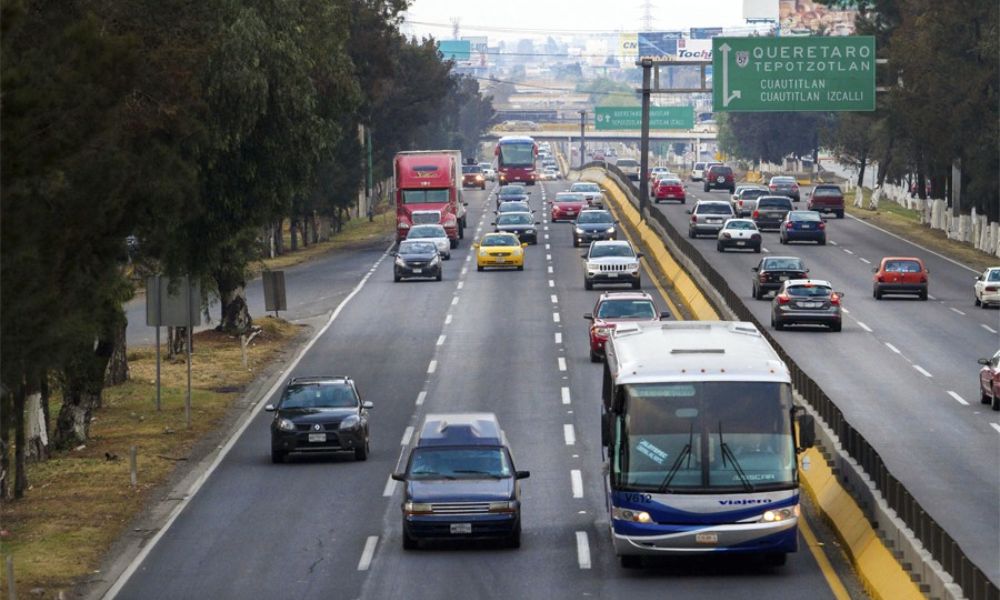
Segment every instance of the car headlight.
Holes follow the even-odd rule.
[[[401,257],[396,256],[398,257],[395,258],[395,263],[397,266],[404,267],[406,266],[406,261]]]
[[[486,257],[484,256],[488,256],[488,251],[484,248],[480,248],[479,251],[479,256]]]
[[[799,506],[795,505],[794,507],[771,510],[765,511],[759,520],[761,522],[775,522],[784,521],[799,516],[800,512]]]
[[[513,256],[519,256],[523,254],[523,249],[519,248],[515,248],[513,252]]]
[[[586,232],[581,228],[578,227],[574,229],[574,230],[576,234],[583,234]]]
[[[440,257],[439,256],[435,256],[430,260],[429,264],[431,265],[435,265],[440,261]]]
[[[357,415],[349,415],[341,421],[339,428],[341,430],[345,430],[357,428],[360,424],[360,417]]]
[[[401,229],[408,229],[411,227],[410,223],[404,222],[402,222],[398,224],[398,228]]]
[[[280,418],[277,423],[278,429],[284,431],[289,431],[287,432],[295,431],[296,428],[294,423],[290,420],[285,418]]]
[[[494,513],[503,513],[516,512],[517,508],[517,501],[503,501],[499,502],[489,502],[489,512]]]
[[[640,523],[651,523],[653,522],[650,516],[647,512],[638,510],[616,507],[612,507],[612,519],[615,519]]]
[[[424,503],[407,501],[403,505],[403,512],[409,514],[428,514],[432,512],[432,507],[430,503]]]
[[[615,229],[614,227],[610,227],[604,232],[610,234],[612,233],[615,233]]]

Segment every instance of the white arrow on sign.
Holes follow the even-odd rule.
[[[723,87],[723,105],[724,107],[728,106],[733,99],[741,98],[741,90],[734,90],[730,95],[729,90],[728,74],[729,66],[729,52],[732,48],[726,43],[725,43],[719,47],[723,57],[722,81]]]

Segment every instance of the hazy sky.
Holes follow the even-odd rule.
[[[418,35],[430,34],[439,39],[451,37],[451,18],[460,18],[460,36],[486,35],[492,38],[514,38],[538,35],[570,35],[575,32],[639,31],[646,1],[642,0],[581,0],[574,2],[546,0],[414,0],[408,13],[410,21],[434,23],[441,26],[430,26],[417,23],[411,23],[412,30]],[[737,27],[745,25],[742,15],[743,0],[661,0],[651,1],[654,30],[685,30],[691,27]]]

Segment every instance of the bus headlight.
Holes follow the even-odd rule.
[[[760,522],[775,522],[784,521],[799,516],[800,512],[798,504],[794,507],[770,510],[764,512],[760,519]]]
[[[616,507],[612,507],[612,518],[615,519],[640,523],[647,524],[653,522],[649,514],[644,511]]]

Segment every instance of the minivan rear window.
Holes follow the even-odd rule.
[[[813,195],[818,197],[819,196],[824,196],[831,197],[842,196],[842,193],[839,188],[825,187],[817,187],[814,191]]]
[[[716,203],[706,204],[699,205],[696,212],[699,214],[709,214],[732,215],[732,208],[728,204]]]
[[[786,198],[761,198],[758,202],[758,209],[771,208],[787,209],[791,211],[792,205],[791,200]]]
[[[894,260],[892,261],[887,261],[885,264],[884,270],[888,272],[920,272],[921,268],[918,262],[910,260]]]

